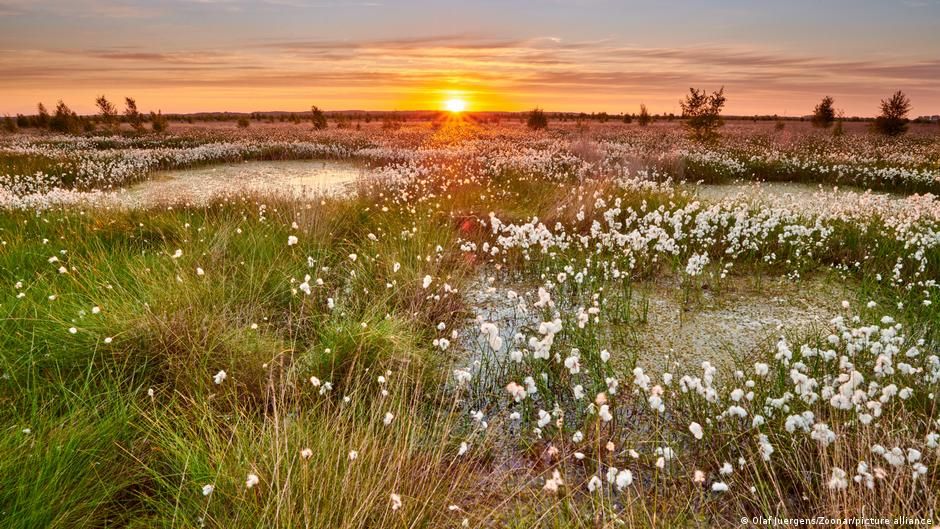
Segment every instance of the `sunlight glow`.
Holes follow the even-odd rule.
[[[444,101],[444,106],[447,111],[454,113],[458,113],[462,112],[466,109],[467,105],[466,101],[462,99],[458,98],[452,98]]]

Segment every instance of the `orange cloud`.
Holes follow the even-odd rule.
[[[872,115],[880,97],[903,88],[926,113],[940,104],[940,60],[845,60],[730,47],[647,48],[623,46],[610,40],[568,42],[557,38],[493,39],[467,34],[389,39],[341,41],[331,40],[290,40],[247,43],[230,49],[161,49],[157,47],[117,47],[86,50],[39,49],[9,50],[0,57],[0,87],[6,94],[1,112],[31,111],[39,97],[50,103],[63,97],[79,110],[91,111],[94,94],[136,95],[142,103],[176,112],[204,110],[300,110],[312,102],[332,108],[407,109],[438,108],[442,93],[455,90],[466,94],[475,110],[520,110],[539,105],[555,111],[633,111],[644,102],[655,112],[678,112],[677,102],[688,86],[727,87],[729,113],[806,114],[821,96],[830,93],[849,114]]]

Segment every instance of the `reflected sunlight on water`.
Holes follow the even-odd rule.
[[[340,193],[365,173],[365,166],[357,162],[326,160],[305,160],[301,161],[255,161],[161,172],[156,174],[152,178],[129,189],[126,196],[129,200],[145,204],[172,201],[202,202],[218,196],[249,192],[278,193],[296,195],[308,195],[322,193]]]

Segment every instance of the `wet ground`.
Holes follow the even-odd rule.
[[[730,368],[735,358],[745,357],[760,348],[772,347],[781,336],[826,330],[832,317],[840,313],[842,299],[852,299],[850,288],[829,275],[821,274],[796,280],[783,277],[757,278],[750,276],[729,276],[716,285],[696,290],[688,301],[682,288],[672,278],[666,277],[634,285],[630,323],[617,323],[597,330],[605,335],[612,357],[618,368],[626,368],[635,359],[638,366],[656,371],[698,370],[705,359],[717,367]],[[459,345],[467,351],[466,365],[485,378],[504,361],[515,333],[526,332],[531,335],[542,319],[541,311],[532,307],[533,299],[513,298],[512,292],[532,294],[534,287],[523,285],[502,285],[482,275],[467,291],[467,301],[473,315],[467,323],[469,341]],[[480,322],[496,323],[505,344],[500,358],[493,359],[479,330]]]
[[[302,161],[254,161],[161,172],[121,193],[123,199],[131,203],[148,204],[180,201],[194,203],[204,202],[214,197],[253,192],[276,194],[306,195],[341,192],[365,173],[365,166],[354,162],[329,160],[306,160]]]
[[[710,202],[716,202],[724,200],[732,200],[755,201],[775,206],[797,207],[803,209],[814,209],[821,200],[843,200],[855,202],[861,197],[867,194],[871,196],[892,199],[902,199],[905,195],[885,192],[876,192],[850,186],[837,186],[791,182],[750,182],[723,184],[702,184],[683,186],[696,194],[699,199]]]
[[[701,289],[687,304],[679,286],[665,278],[639,288],[649,303],[645,323],[636,327],[636,332],[632,337],[637,353],[637,363],[645,368],[675,369],[677,364],[684,368],[698,368],[705,359],[717,366],[730,367],[730,360],[746,356],[759,348],[770,347],[783,335],[827,329],[829,320],[841,312],[840,303],[849,296],[848,289],[823,275],[793,281],[784,277],[757,279],[753,277],[729,277],[723,280],[719,290]]]

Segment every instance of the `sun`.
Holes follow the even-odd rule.
[[[452,98],[444,101],[444,108],[448,111],[454,113],[458,113],[462,112],[466,109],[467,105],[466,101],[462,99],[458,98]]]

